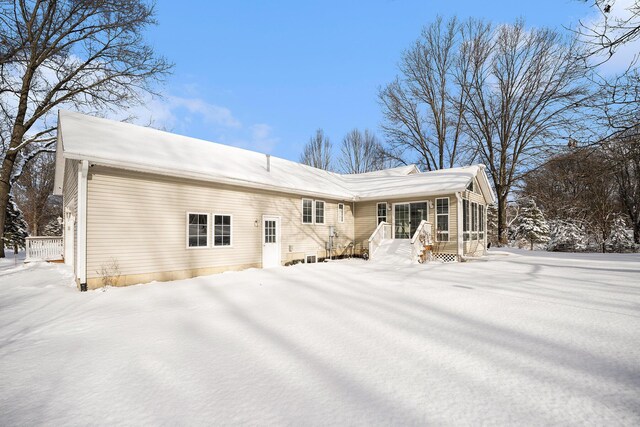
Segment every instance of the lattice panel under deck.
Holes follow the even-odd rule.
[[[456,262],[458,261],[457,256],[458,255],[453,254],[437,253],[439,254],[434,254],[434,257],[439,260],[445,263]]]

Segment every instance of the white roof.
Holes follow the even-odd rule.
[[[270,156],[270,172],[267,168],[267,158],[265,154],[170,133],[154,129],[67,111],[59,111],[58,145],[55,192],[61,195],[64,172],[64,159],[87,160],[95,164],[120,168],[256,188],[260,188],[299,194],[328,197],[341,200],[361,200],[385,197],[444,194],[464,190],[470,181],[485,166],[479,165],[422,173],[413,165],[360,174],[340,174],[315,168],[274,156]]]

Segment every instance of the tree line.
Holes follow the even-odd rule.
[[[497,198],[495,225],[498,244],[505,244],[513,235],[513,205],[517,199],[535,199],[548,216],[558,220],[553,206],[565,206],[568,211],[579,210],[583,221],[600,234],[598,240],[603,246],[614,223],[634,229],[635,244],[640,244],[638,217],[640,171],[637,166],[637,147],[640,112],[640,75],[634,61],[621,75],[601,77],[598,66],[624,44],[638,39],[638,5],[631,6],[625,19],[606,19],[612,8],[599,0],[595,5],[604,17],[604,23],[571,31],[527,27],[523,21],[499,25],[476,19],[460,20],[438,18],[424,27],[418,39],[401,54],[397,78],[380,88],[378,96],[384,119],[381,128],[384,138],[375,152],[378,160],[367,164],[384,165],[391,161],[417,164],[425,171],[477,163],[485,164]],[[561,192],[533,189],[546,175],[554,186],[552,171],[556,168],[570,182],[581,201]],[[587,205],[601,197],[601,207]],[[304,148],[312,153],[316,146],[310,143]],[[354,158],[344,154],[344,143],[341,158]],[[579,171],[568,164],[581,166]]]

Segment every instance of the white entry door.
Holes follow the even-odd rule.
[[[280,253],[280,218],[275,216],[263,216],[262,239],[263,248],[262,251],[262,268],[268,268],[282,265],[281,264]]]

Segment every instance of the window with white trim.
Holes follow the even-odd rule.
[[[465,199],[462,200],[463,208],[463,241],[468,241],[470,237],[469,222],[469,200]]]
[[[436,235],[437,241],[441,242],[445,242],[449,241],[449,198],[436,198]]]
[[[302,199],[302,223],[305,224],[312,224],[313,222],[313,201],[310,199]]]
[[[472,201],[471,206],[471,214],[472,236],[472,240],[477,240],[478,238],[478,221],[477,212],[478,204]]]
[[[338,222],[340,223],[344,223],[344,205],[343,203],[339,203],[338,206]]]
[[[324,219],[325,209],[325,202],[316,200],[315,203],[315,223],[318,224],[323,224],[325,223]]]
[[[471,192],[472,192],[476,191],[474,189],[474,183],[473,178],[467,187],[467,190]]]
[[[381,203],[377,203],[377,224],[379,224],[382,222],[387,222],[387,203],[385,202],[379,202]]]
[[[208,247],[208,223],[209,215],[206,213],[195,213],[189,212],[187,215],[187,247],[191,248],[204,247]]]
[[[479,205],[478,207],[479,211],[478,211],[479,231],[479,238],[480,240],[484,240],[484,226],[485,228],[484,221],[484,215],[485,217],[484,209],[484,205]]]
[[[232,246],[232,219],[231,215],[214,214],[213,241],[213,245],[217,247],[224,246]]]

